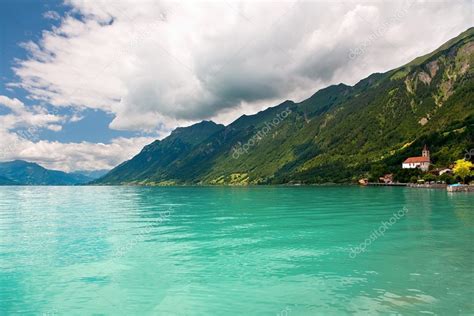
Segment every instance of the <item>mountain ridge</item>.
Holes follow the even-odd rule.
[[[169,137],[146,146],[138,155],[116,167],[110,173],[92,183],[99,184],[135,184],[158,185],[183,184],[264,184],[297,183],[349,182],[363,176],[376,176],[375,173],[390,172],[400,174],[399,169],[404,156],[416,151],[423,141],[432,144],[434,164],[446,164],[463,155],[464,150],[474,147],[473,138],[474,107],[470,104],[474,98],[474,28],[470,28],[434,51],[419,57],[403,66],[381,73],[374,73],[352,86],[343,84],[333,85],[319,90],[307,99],[297,103],[289,100],[252,115],[243,115],[228,125],[212,129],[204,128],[201,137],[192,143],[186,138],[201,122],[172,133]],[[257,135],[284,110],[292,112],[262,137]],[[231,156],[236,149],[247,145],[251,148],[235,159]]]
[[[85,184],[93,180],[93,179],[80,174],[67,173],[60,171],[46,169],[38,164],[21,160],[13,160],[15,161],[0,162],[0,185],[76,185]]]

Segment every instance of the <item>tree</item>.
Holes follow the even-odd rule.
[[[412,182],[417,182],[418,178],[420,177],[422,173],[420,169],[416,168],[417,169],[403,169],[399,168],[398,170],[394,170],[393,174],[394,176],[394,181],[397,182],[405,183]]]
[[[447,184],[451,184],[455,183],[455,178],[451,175],[449,173],[446,173],[442,174],[439,178],[440,180],[445,182]]]
[[[428,173],[423,176],[423,180],[427,181],[428,182],[435,181],[437,180],[436,176],[435,176],[432,174]]]
[[[385,166],[380,164],[374,164],[373,166],[372,164],[369,174],[369,181],[372,182],[378,182],[379,177],[383,176],[386,170],[385,171]]]
[[[465,182],[465,178],[471,174],[470,170],[474,165],[469,161],[463,160],[465,159],[459,159],[461,160],[457,160],[453,169],[454,174],[455,174],[458,176]]]

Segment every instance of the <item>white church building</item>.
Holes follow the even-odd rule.
[[[424,145],[422,152],[422,156],[416,157],[410,157],[405,160],[402,165],[403,170],[404,169],[412,169],[419,168],[423,171],[428,171],[430,164],[430,152],[426,145]]]

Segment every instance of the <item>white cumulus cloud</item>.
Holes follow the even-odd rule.
[[[59,131],[61,126],[57,124],[64,121],[65,117],[49,113],[46,109],[40,106],[26,107],[23,102],[15,98],[11,98],[1,95],[0,96],[0,107],[5,107],[9,109],[10,113],[4,115],[0,115],[0,130],[8,131],[17,128],[47,128],[54,131]]]
[[[47,11],[43,13],[43,17],[47,19],[54,20],[59,20],[61,18],[59,14],[55,11],[49,10],[51,11]]]
[[[414,57],[428,52],[472,25],[472,3],[466,0],[450,1],[277,1],[191,1],[67,0],[74,13],[62,17],[60,26],[44,32],[40,41],[22,44],[29,53],[29,58],[18,61],[14,70],[19,79],[10,86],[26,88],[32,98],[45,101],[55,106],[85,107],[104,110],[115,115],[110,128],[125,130],[169,129],[175,126],[203,119],[216,118],[227,122],[246,111],[252,112],[285,99],[301,100],[327,84],[343,82],[352,84],[375,71],[384,71],[410,61]]]
[[[0,95],[0,105],[11,110],[9,114],[0,115],[0,161],[7,161],[19,159],[38,163],[47,168],[66,171],[111,169],[122,162],[129,159],[139,152],[145,145],[150,143],[156,138],[146,137],[118,138],[112,140],[108,143],[93,143],[89,142],[69,143],[41,140],[39,136],[42,128],[57,132],[62,131],[62,124],[68,121],[76,121],[81,119],[75,115],[70,118],[49,113],[43,108],[39,106],[27,106],[20,100]]]
[[[79,170],[96,170],[111,169],[124,161],[129,159],[139,152],[146,145],[155,139],[146,137],[124,138],[117,138],[108,143],[92,143],[88,142],[72,143],[65,143],[40,140],[35,141],[28,138],[29,135],[19,135],[15,133],[10,133],[0,130],[0,161],[7,161],[19,159],[37,163],[49,169],[60,170],[67,172]]]

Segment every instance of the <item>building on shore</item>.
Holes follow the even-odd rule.
[[[451,168],[442,168],[438,170],[436,171],[438,171],[438,175],[440,176],[444,174],[449,174],[451,175],[453,173]]]
[[[431,162],[430,161],[430,152],[427,146],[425,144],[422,151],[422,156],[414,157],[410,157],[405,160],[402,164],[402,168],[405,169],[414,169],[418,168],[425,172],[428,171]]]
[[[379,177],[379,182],[382,183],[389,184],[393,183],[393,174],[385,174],[383,177]]]

